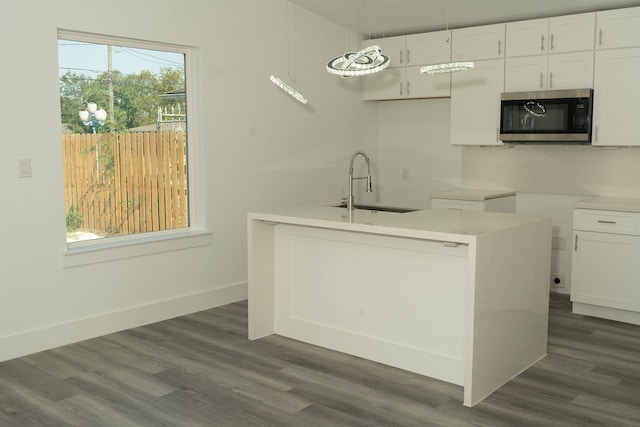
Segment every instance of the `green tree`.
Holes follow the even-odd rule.
[[[70,125],[74,133],[92,132],[79,119],[78,112],[85,109],[88,102],[94,102],[107,111],[109,107],[109,80],[113,81],[114,103],[114,115],[115,123],[108,122],[98,131],[103,132],[112,130],[121,131],[137,127],[156,123],[158,107],[175,104],[175,101],[165,101],[161,99],[160,95],[179,89],[184,89],[184,73],[182,69],[170,68],[162,68],[159,75],[146,70],[133,74],[125,75],[114,69],[110,75],[106,72],[99,75],[95,78],[69,71],[60,77],[61,111],[61,122]]]

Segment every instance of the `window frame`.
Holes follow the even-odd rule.
[[[186,124],[187,140],[187,164],[189,204],[189,226],[185,228],[133,234],[81,241],[66,242],[66,226],[64,220],[61,225],[65,241],[65,248],[63,252],[63,267],[67,268],[134,257],[209,245],[212,243],[212,233],[206,228],[205,215],[204,172],[202,135],[204,131],[198,123],[202,123],[201,98],[198,48],[194,47],[163,42],[157,42],[62,29],[57,30],[57,39],[109,45],[113,45],[173,52],[183,54],[185,59],[185,81],[186,107],[189,117]]]

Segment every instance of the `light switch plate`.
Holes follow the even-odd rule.
[[[18,164],[19,172],[19,178],[28,178],[32,176],[31,163],[31,159],[29,158],[22,158],[24,159],[19,159],[19,166]]]

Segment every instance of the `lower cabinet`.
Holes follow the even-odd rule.
[[[583,209],[574,209],[574,237],[572,259],[572,276],[571,297],[574,312],[626,322],[640,324],[640,213]]]

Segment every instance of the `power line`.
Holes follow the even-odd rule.
[[[161,65],[166,64],[170,64],[181,68],[184,67],[184,64],[177,61],[174,61],[164,58],[146,53],[140,50],[135,50],[131,48],[126,47],[118,46],[119,51],[115,53],[127,53],[138,58]]]

